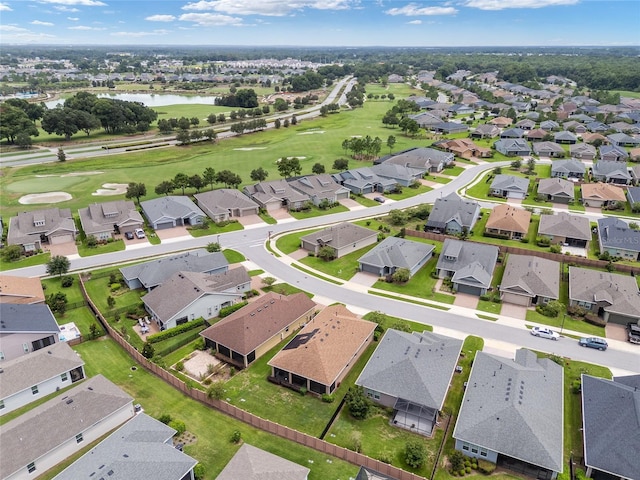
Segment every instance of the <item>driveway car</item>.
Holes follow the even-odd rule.
[[[587,337],[579,339],[579,346],[593,348],[603,351],[607,349],[608,345],[606,340],[595,337]]]
[[[135,230],[135,236],[139,239],[145,238],[145,234],[144,230],[138,228],[138,229]]]
[[[385,198],[380,196],[376,196],[375,198],[374,196],[374,201],[375,201],[379,203],[385,203]]]
[[[134,236],[133,232],[127,231],[129,232],[125,232],[125,235],[126,239],[131,240],[135,239],[134,238]]]
[[[640,344],[640,327],[637,322],[630,322],[627,324],[628,342],[636,344]]]
[[[548,339],[554,340],[558,340],[560,336],[558,333],[548,328],[542,327],[533,327],[530,333],[535,336]]]

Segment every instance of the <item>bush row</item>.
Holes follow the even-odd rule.
[[[227,307],[222,308],[219,313],[219,318],[223,318],[230,315],[241,308],[248,304],[247,300]]]
[[[204,324],[204,318],[200,318],[195,320],[161,332],[147,336],[147,342],[152,344],[157,343],[180,334],[187,331],[200,327]]]

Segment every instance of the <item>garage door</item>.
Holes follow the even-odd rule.
[[[608,316],[608,323],[615,324],[625,325],[629,322],[633,320],[632,318],[616,314],[611,314],[611,312]]]
[[[171,221],[169,222],[157,223],[155,227],[156,230],[160,230],[165,229],[172,228],[174,227],[174,223]]]
[[[378,276],[380,272],[380,268],[376,266],[367,264],[361,264],[361,271],[374,274]]]
[[[73,238],[71,234],[67,234],[69,235],[63,235],[51,237],[50,238],[49,240],[51,245],[56,245],[65,243],[69,242],[73,242]]]
[[[530,306],[530,297],[515,294],[511,293],[503,293],[503,302],[524,306]]]
[[[519,199],[523,199],[525,198],[525,194],[521,192],[508,192],[507,197],[508,198]]]
[[[464,293],[479,296],[481,295],[481,288],[477,287],[460,284],[457,284],[457,291],[461,293]]]

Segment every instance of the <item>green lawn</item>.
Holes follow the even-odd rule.
[[[511,240],[498,238],[486,237],[483,234],[485,230],[487,222],[489,218],[491,210],[485,209],[481,209],[481,217],[476,223],[473,228],[469,239],[476,242],[487,243],[499,246],[500,245],[511,246],[530,250],[541,251],[548,251],[548,248],[538,247],[535,241],[537,234],[539,223],[539,215],[532,215],[527,236],[526,236],[530,241],[526,243],[522,242],[519,240]]]
[[[0,271],[5,271],[38,265],[46,264],[50,258],[50,252],[46,252],[28,257],[24,257],[19,260],[11,262],[6,262],[0,258]]]
[[[276,246],[281,252],[285,254],[289,254],[294,252],[300,248],[301,243],[300,238],[303,236],[319,231],[321,229],[314,229],[301,232],[297,232],[279,237],[276,241]]]
[[[434,182],[441,184],[447,184],[449,183],[453,180],[445,177],[435,176],[432,175],[425,178],[426,180]]]
[[[441,173],[445,175],[453,176],[457,176],[461,174],[465,169],[459,166],[453,165],[455,166],[449,167],[445,167],[445,168]],[[460,161],[456,158],[456,162]],[[470,162],[468,163],[472,163],[474,162]]]
[[[265,212],[259,212],[259,217],[266,223],[270,225],[277,224],[277,220],[272,217],[272,216]]]
[[[191,236],[195,237],[199,237],[218,234],[225,233],[233,231],[243,230],[243,225],[237,221],[233,221],[224,226],[219,226],[213,222],[209,222],[207,228],[188,227],[187,229]]]
[[[376,244],[372,244],[336,259],[330,261],[326,261],[317,257],[306,256],[299,261],[305,265],[320,272],[345,280],[349,280],[358,270],[358,259],[363,255],[374,248]]]
[[[340,204],[332,207],[325,210],[320,209],[315,206],[308,210],[304,211],[289,211],[290,215],[298,220],[317,217],[331,214],[347,212],[350,209]]]
[[[61,292],[66,295],[68,303],[70,304],[84,301],[81,290],[78,275],[70,275],[74,280],[72,286],[66,288],[62,287],[60,277],[54,277],[48,278],[40,280],[46,296],[56,293]]]
[[[497,315],[499,315],[502,307],[502,303],[495,303],[490,301],[480,300],[479,301],[476,308],[479,311],[485,312]]]
[[[386,197],[397,201],[416,196],[433,190],[432,188],[422,185],[421,184],[419,188],[415,188],[403,187],[401,193],[385,193]]]
[[[397,317],[392,316],[379,312],[369,312],[362,317],[363,319],[375,322],[385,330],[389,328],[404,329],[408,327],[413,332],[433,331],[433,326],[421,323],[412,321]]]
[[[108,243],[104,245],[97,245],[94,247],[89,247],[83,242],[78,245],[78,253],[81,257],[85,257],[125,250],[125,245],[123,240],[119,239]]]
[[[360,204],[366,207],[370,207],[379,205],[379,203],[374,200],[368,198],[364,196],[357,195],[353,195],[352,198],[354,200]]]
[[[555,318],[547,317],[533,310],[527,310],[526,315],[526,321],[533,322],[558,328],[558,329],[562,328],[584,333],[588,335],[593,335],[603,337],[605,336],[605,332],[604,328],[590,324],[582,320],[577,320],[567,315],[565,318],[562,314]]]
[[[271,286],[260,288],[265,292],[273,292],[277,293],[281,295],[290,295],[301,292],[305,293],[309,298],[313,298],[314,295],[301,289],[291,285],[284,283],[278,283]]]
[[[147,293],[145,289],[130,290],[126,286],[122,287],[115,292],[110,292],[109,281],[109,276],[103,276],[99,278],[93,278],[85,283],[85,287],[89,296],[101,312],[108,314],[110,310],[107,303],[107,299],[110,294],[115,300],[114,309],[129,307],[137,307],[141,303],[140,298]],[[116,278],[120,278],[121,275],[118,269],[111,269],[116,274]]]
[[[230,264],[241,263],[239,262],[244,262],[246,259],[243,254],[235,250],[229,249],[225,249],[222,253]]]

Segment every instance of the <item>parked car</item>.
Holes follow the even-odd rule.
[[[548,339],[554,340],[558,340],[560,336],[557,332],[545,327],[533,327],[530,333],[535,336]]]
[[[134,238],[134,233],[130,231],[126,231],[128,232],[125,232],[125,238],[129,240],[133,240]]]
[[[375,198],[374,196],[374,201],[378,202],[379,203],[385,203],[386,199],[385,198],[380,196],[376,196]]]
[[[145,233],[143,229],[137,228],[139,229],[135,229],[135,236],[139,239],[145,238],[146,237]]]
[[[587,337],[579,339],[579,346],[593,348],[603,351],[607,349],[608,345],[606,340],[595,337]]]
[[[628,331],[628,341],[631,343],[636,344],[640,344],[640,334],[635,334],[630,331],[629,333]]]
[[[637,322],[629,322],[627,324],[628,342],[636,344],[640,344],[640,327]]]

